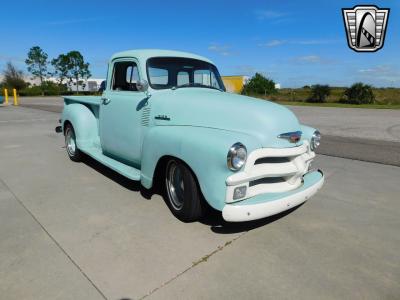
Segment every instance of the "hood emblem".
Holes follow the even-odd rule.
[[[295,132],[291,132],[283,133],[279,135],[278,134],[278,138],[286,139],[290,142],[293,143],[297,143],[301,138],[302,133],[301,131],[297,131]]]

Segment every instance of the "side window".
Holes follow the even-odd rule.
[[[189,73],[186,71],[180,71],[177,75],[177,83],[178,87],[180,85],[188,84],[189,82]]]
[[[114,65],[113,81],[112,88],[113,90],[124,91],[137,91],[136,83],[139,79],[138,66],[133,62],[124,61],[122,62],[116,62]]]

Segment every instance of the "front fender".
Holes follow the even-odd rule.
[[[71,123],[74,128],[78,148],[82,148],[93,145],[94,142],[98,141],[99,137],[98,124],[97,120],[93,112],[86,106],[82,104],[77,103],[73,103],[64,106],[62,116],[62,120],[63,132],[67,121]]]
[[[158,161],[164,156],[174,156],[184,161],[192,169],[198,180],[202,192],[207,202],[215,209],[221,210],[225,204],[226,185],[225,181],[228,176],[232,175],[233,171],[229,170],[227,166],[227,154],[229,149],[234,143],[239,142],[243,143],[249,152],[262,146],[254,137],[241,133],[202,127],[180,126],[157,126],[150,129],[143,142],[141,174],[141,183],[148,188],[152,187],[154,172]]]
[[[315,128],[305,125],[301,124],[302,138],[303,140],[307,140],[310,144],[311,143],[311,139],[313,134],[316,130]]]

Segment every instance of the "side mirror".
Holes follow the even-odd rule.
[[[142,80],[137,81],[136,86],[138,91],[142,92],[146,92],[148,90],[149,86],[148,82],[146,80],[140,79]]]
[[[100,87],[98,91],[99,93],[103,93],[105,91],[106,87],[106,81],[105,80],[101,82]]]

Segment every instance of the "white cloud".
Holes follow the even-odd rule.
[[[362,80],[373,81],[382,81],[386,83],[386,84],[391,83],[389,84],[399,83],[400,81],[400,72],[398,69],[394,69],[392,66],[388,65],[377,65],[377,66],[365,69],[359,69],[358,72],[359,75]]]
[[[281,40],[275,39],[269,41],[265,43],[259,43],[258,45],[262,47],[273,47],[280,46],[284,44],[299,45],[311,45],[330,44],[335,43],[339,41],[340,40],[328,39],[324,39],[304,40]]]
[[[318,55],[306,55],[304,56],[300,56],[289,58],[289,63],[302,64],[314,64],[314,65],[318,64],[322,64],[326,65],[336,63],[338,62],[334,59],[325,57],[322,57]]]
[[[213,44],[208,47],[209,52],[210,51],[212,51],[217,53],[223,56],[228,56],[232,54],[230,46],[224,45]]]
[[[259,46],[274,47],[279,46],[287,42],[284,40],[272,40],[270,41],[269,41],[265,43],[260,43]]]
[[[378,65],[378,66],[371,68],[365,69],[361,69],[357,71],[360,73],[373,73],[384,74],[393,73],[393,71],[391,67],[387,65]]]
[[[300,56],[295,58],[296,61],[306,63],[320,63],[322,61],[320,56],[314,55],[309,55],[307,56]]]
[[[288,15],[287,13],[283,13],[278,11],[268,10],[257,10],[253,12],[256,16],[258,20],[267,20],[278,19],[284,17]]]

